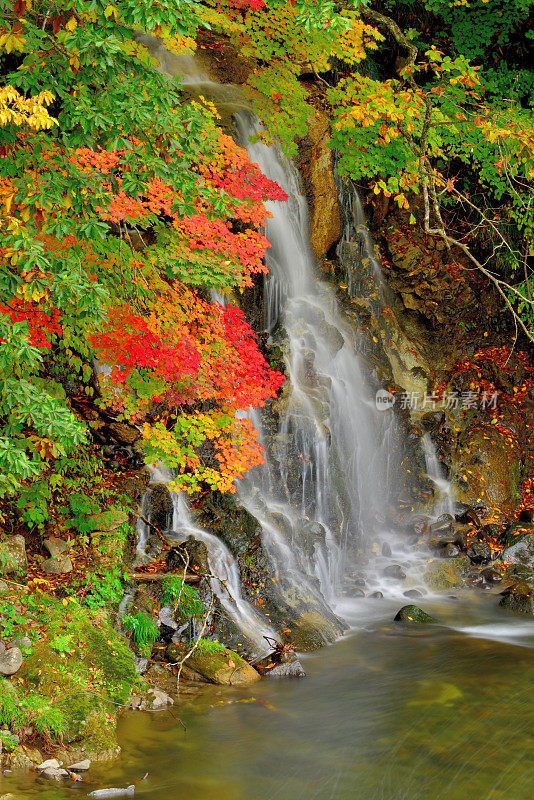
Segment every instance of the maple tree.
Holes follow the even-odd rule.
[[[3,492],[10,492],[45,468],[47,461],[87,438],[86,428],[71,412],[62,386],[49,373],[61,358],[86,384],[84,392],[92,395],[90,358],[96,352],[116,365],[103,393],[116,412],[135,420],[149,419],[155,434],[162,423],[175,431],[173,448],[199,447],[199,441],[218,442],[209,467],[191,454],[176,465],[194,475],[195,487],[207,476],[212,484],[229,489],[234,478],[261,457],[251,426],[235,414],[272,397],[281,381],[260,356],[254,336],[240,315],[203,301],[194,289],[226,291],[251,285],[255,275],[265,272],[263,257],[269,243],[260,230],[267,217],[264,200],[286,200],[286,196],[218,126],[218,114],[208,100],[183,102],[179,80],[164,75],[137,36],[138,27],[163,38],[168,48],[180,51],[202,22],[199,6],[176,1],[162,10],[150,3],[91,6],[81,0],[51,10],[29,0],[17,0],[13,5],[3,2],[0,50],[9,55],[0,96],[0,220],[3,235],[0,256],[0,361],[14,365],[14,384],[6,382],[1,396]],[[53,412],[45,431],[32,404],[44,402]],[[196,432],[180,444],[179,427]],[[166,410],[153,417],[153,407],[164,402]],[[137,393],[137,407],[131,407],[129,389]],[[242,6],[259,9],[263,3],[255,2]]]

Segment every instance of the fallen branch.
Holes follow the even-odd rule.
[[[192,574],[188,574],[184,576],[181,576],[176,573],[162,573],[154,574],[137,572],[127,574],[128,579],[136,581],[144,581],[149,582],[160,581],[169,577],[178,577],[186,583],[199,583],[202,577],[203,576]]]

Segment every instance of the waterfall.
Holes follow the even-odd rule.
[[[425,460],[427,477],[432,481],[435,487],[436,494],[433,504],[433,513],[436,517],[442,514],[448,514],[454,517],[454,503],[452,497],[452,488],[451,484],[445,477],[442,466],[439,460],[437,451],[428,432],[421,438]]]
[[[257,520],[261,529],[261,544],[270,564],[265,574],[274,607],[297,624],[307,611],[316,620],[327,620],[335,634],[341,632],[348,598],[375,590],[402,595],[400,576],[386,570],[395,564],[408,573],[416,557],[395,529],[396,499],[402,486],[404,434],[393,407],[376,402],[380,384],[371,382],[369,366],[362,355],[366,348],[364,332],[341,311],[333,287],[318,277],[318,268],[310,245],[308,207],[297,168],[274,146],[268,147],[260,139],[261,123],[244,106],[239,88],[215,84],[191,58],[178,62],[154,49],[164,69],[174,74],[185,73],[184,89],[191,93],[202,91],[233,117],[237,138],[264,174],[287,191],[288,202],[266,202],[271,215],[264,232],[272,246],[265,255],[268,267],[263,296],[265,330],[283,352],[287,379],[279,397],[266,410],[249,412],[265,450],[265,462],[237,482],[237,502]],[[183,496],[172,492],[173,520],[170,540],[181,541],[191,535],[205,543],[209,554],[212,589],[228,616],[258,650],[265,636],[276,636],[267,618],[258,613],[242,595],[239,565],[220,538],[194,524]],[[351,252],[360,267],[348,276],[350,294],[373,294],[378,317],[384,308],[382,276],[357,193],[351,185],[339,185],[340,192],[346,192],[347,215],[341,247]],[[144,551],[147,530],[140,527],[139,553]],[[162,471],[158,479],[169,485],[172,475]]]
[[[250,113],[236,114],[239,138],[263,173],[282,187],[290,197],[287,203],[266,203],[271,215],[264,231],[272,246],[267,252],[268,279],[265,296],[266,318],[271,332],[278,324],[288,378],[280,400],[272,405],[279,418],[276,434],[266,434],[259,412],[251,416],[266,450],[265,464],[249,473],[238,484],[238,499],[261,524],[264,544],[278,576],[335,610],[339,599],[350,590],[351,578],[362,573],[362,563],[377,541],[388,544],[384,551],[393,551],[396,538],[391,526],[391,511],[399,477],[402,437],[393,409],[379,410],[376,401],[377,388],[370,385],[360,356],[361,334],[342,314],[332,287],[319,279],[309,240],[307,205],[297,168],[274,147],[267,147],[258,137],[259,123]],[[376,571],[383,566],[376,558],[367,571],[370,585],[384,585]],[[372,248],[368,234],[362,228],[361,235],[368,250]],[[373,261],[372,270],[379,273],[379,265]],[[356,207],[362,219],[361,205]]]

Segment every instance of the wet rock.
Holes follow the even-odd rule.
[[[508,548],[520,541],[526,541],[534,555],[534,525],[529,523],[517,522],[509,527],[506,531],[505,536],[505,543]]]
[[[409,598],[419,598],[424,596],[422,591],[421,591],[417,589],[411,589],[404,592],[403,591],[403,595]]]
[[[339,629],[334,622],[317,611],[304,611],[299,619],[295,620],[291,623],[290,631],[286,636],[288,642],[299,652],[311,652],[325,645],[325,644],[334,642],[339,634]]]
[[[443,549],[443,556],[447,558],[454,558],[458,556],[460,552],[459,548],[455,544],[449,543]]]
[[[87,795],[94,800],[105,800],[126,797],[133,797],[135,794],[135,786],[133,784],[125,788],[107,788],[93,791]]]
[[[337,192],[333,175],[333,161],[332,150],[329,145],[330,131],[328,119],[319,111],[315,111],[308,123],[308,132],[305,138],[300,141],[298,155],[311,215],[310,225],[312,246],[318,256],[323,256],[341,235],[341,224]]]
[[[391,557],[392,553],[390,545],[386,542],[384,542],[381,548],[381,552],[382,556],[387,558]]]
[[[21,651],[18,647],[13,647],[5,650],[0,656],[0,675],[9,676],[14,675],[20,668],[22,666],[23,658]]]
[[[63,765],[56,758],[48,759],[36,766],[36,769],[40,771],[47,769],[58,769]]]
[[[457,521],[461,523],[466,525],[470,524],[475,526],[475,528],[480,529],[482,528],[482,523],[477,513],[473,508],[466,504],[458,504],[459,507],[465,508],[466,510],[456,516]]]
[[[42,566],[44,570],[47,574],[54,575],[69,574],[73,569],[71,558],[67,555],[63,555],[56,557],[50,558],[43,561]]]
[[[397,580],[404,580],[406,577],[406,573],[400,565],[388,565],[383,571],[383,575]]]
[[[486,564],[490,562],[492,558],[492,551],[490,545],[484,541],[478,541],[472,543],[467,550],[467,554],[472,561],[477,564]]]
[[[306,677],[306,674],[299,660],[295,659],[290,662],[278,664],[264,675],[268,678],[299,678]]]
[[[57,780],[62,778],[69,777],[69,774],[67,770],[60,767],[59,768],[51,767],[47,767],[41,771],[41,775],[48,778],[53,780]]]
[[[533,537],[528,537],[505,549],[502,554],[502,560],[515,565],[520,564],[525,565],[529,565],[533,562],[534,544]]]
[[[60,538],[52,537],[43,541],[43,545],[49,554],[51,558],[59,557],[67,553],[69,549],[66,541]]]
[[[128,445],[132,445],[140,439],[142,435],[140,431],[135,427],[125,423],[113,422],[109,424],[109,431],[115,440],[120,443]]]
[[[417,606],[413,605],[406,605],[400,609],[394,619],[394,621],[412,624],[428,624],[437,623],[437,620]]]
[[[154,528],[161,532],[170,529],[173,512],[173,503],[171,494],[167,486],[163,482],[152,486],[147,497],[147,511],[145,516],[149,519]]]
[[[383,598],[383,594],[381,591],[377,590],[367,595],[368,598],[377,599],[381,599]]]
[[[148,709],[153,710],[158,710],[174,704],[174,701],[166,692],[159,688],[153,687],[149,691],[147,700],[141,703],[140,710],[144,710]]]
[[[471,566],[471,560],[466,556],[462,556],[454,559],[449,559],[445,561],[437,560],[427,564],[424,574],[424,582],[432,591],[445,591],[450,589],[463,587]]]
[[[166,562],[168,570],[183,570],[186,564],[188,565],[188,570],[205,575],[210,573],[207,547],[205,543],[196,539],[191,534],[186,541],[172,548],[168,553],[166,557]]]
[[[205,642],[207,643],[197,648],[187,657],[186,664],[212,682],[221,685],[247,685],[260,680],[260,675],[255,669],[236,653],[215,642]],[[167,648],[166,655],[167,659],[174,663],[182,659],[186,652],[182,646],[172,644]]]
[[[365,594],[364,590],[358,587],[356,587],[350,593],[352,597],[363,597],[366,595]]]
[[[0,542],[0,574],[26,574],[28,566],[25,541],[24,537],[20,535],[16,535]]]
[[[534,613],[534,597],[530,594],[523,594],[509,593],[504,595],[504,596],[499,603],[500,606],[513,612],[532,616]]]
[[[91,764],[91,759],[84,759],[68,766],[67,769],[74,772],[78,772],[89,771]]]
[[[481,571],[481,574],[485,581],[490,584],[496,584],[502,582],[503,578],[502,573],[498,570],[492,567],[490,567]]]

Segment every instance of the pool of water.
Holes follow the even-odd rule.
[[[3,775],[0,784],[0,794],[11,792],[17,797],[63,798],[83,796],[94,788],[135,784],[137,797],[197,800],[423,800],[501,800],[531,800],[534,795],[534,620],[511,617],[486,600],[474,601],[472,594],[469,599],[424,606],[447,623],[443,626],[405,628],[391,622],[396,607],[384,601],[362,603],[353,610],[354,631],[342,640],[303,659],[308,678],[282,681],[266,680],[248,689],[211,687],[201,696],[192,696],[172,713],[127,713],[121,721],[120,736],[124,754],[116,762],[91,769],[91,785],[55,786],[29,775]]]

